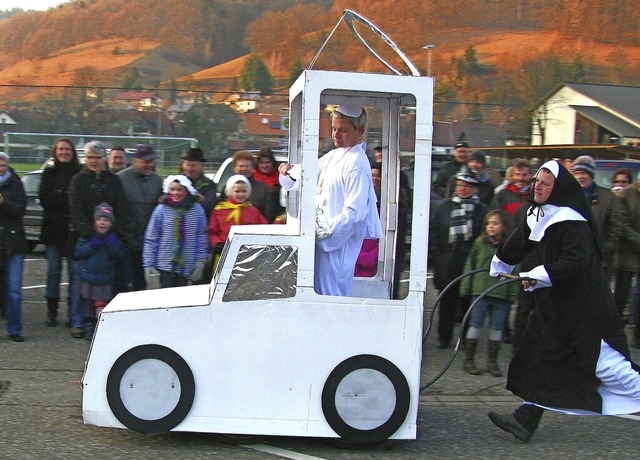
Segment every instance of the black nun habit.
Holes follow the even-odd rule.
[[[596,242],[593,216],[579,184],[559,162],[549,161],[540,168],[550,172],[557,179],[546,203],[535,203],[533,186],[530,197],[532,204],[525,219],[498,251],[492,263],[491,275],[496,276],[501,272],[510,273],[526,254],[535,251],[541,265],[519,276],[535,279],[538,283],[526,289],[534,292],[536,308],[531,315],[521,345],[509,366],[507,388],[522,399],[543,408],[574,413],[622,414],[640,411],[640,377],[637,366],[631,362],[622,320],[619,315],[601,263],[601,255]]]

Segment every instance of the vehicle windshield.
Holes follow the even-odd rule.
[[[38,193],[40,185],[41,179],[41,173],[34,173],[32,174],[25,174],[22,178],[23,185],[25,190],[25,193],[29,194],[30,193]]]

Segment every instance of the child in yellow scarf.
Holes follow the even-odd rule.
[[[241,175],[234,175],[229,178],[226,184],[225,192],[229,198],[225,201],[218,203],[211,214],[208,228],[209,242],[215,253],[219,255],[229,234],[230,229],[232,225],[241,225],[264,224],[268,223],[257,208],[252,205],[249,200],[251,193],[251,184],[245,176]]]

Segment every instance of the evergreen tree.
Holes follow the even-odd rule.
[[[138,68],[134,66],[129,71],[129,72],[123,81],[122,87],[131,90],[138,90],[142,88],[142,81],[140,73]]]
[[[256,54],[252,53],[247,60],[244,67],[241,72],[240,77],[240,85],[243,90],[248,91],[255,90],[259,91],[263,94],[273,94],[273,80],[266,66],[260,57]]]
[[[587,73],[585,65],[582,59],[582,55],[578,53],[574,57],[569,70],[569,77],[571,81],[576,82],[581,82],[585,80]]]
[[[291,68],[290,69],[288,82],[290,87],[293,84],[302,73],[304,69],[303,68],[302,64],[299,58],[297,58],[292,64]]]

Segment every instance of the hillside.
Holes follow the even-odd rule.
[[[449,120],[469,119],[521,125],[518,130],[528,130],[528,109],[555,85],[567,80],[640,85],[640,13],[628,0],[610,0],[605,11],[596,0],[587,0],[577,3],[573,0],[452,0],[448,2],[403,0],[169,0],[81,0],[47,12],[25,13],[0,21],[0,83],[24,85],[67,85],[119,87],[131,72],[139,74],[138,86],[169,89],[174,79],[178,89],[220,91],[232,90],[249,51],[258,53],[277,82],[285,82],[296,59],[307,67],[346,8],[353,8],[380,27],[411,58],[423,74],[427,73],[429,54],[422,46],[432,43],[431,72],[436,78],[436,119]],[[315,65],[316,69],[386,72],[383,66],[356,40],[343,22]],[[0,87],[0,104],[21,104],[47,94],[48,90],[19,87]],[[378,40],[377,51],[402,68],[390,49]],[[369,41],[373,33],[358,28]]]

